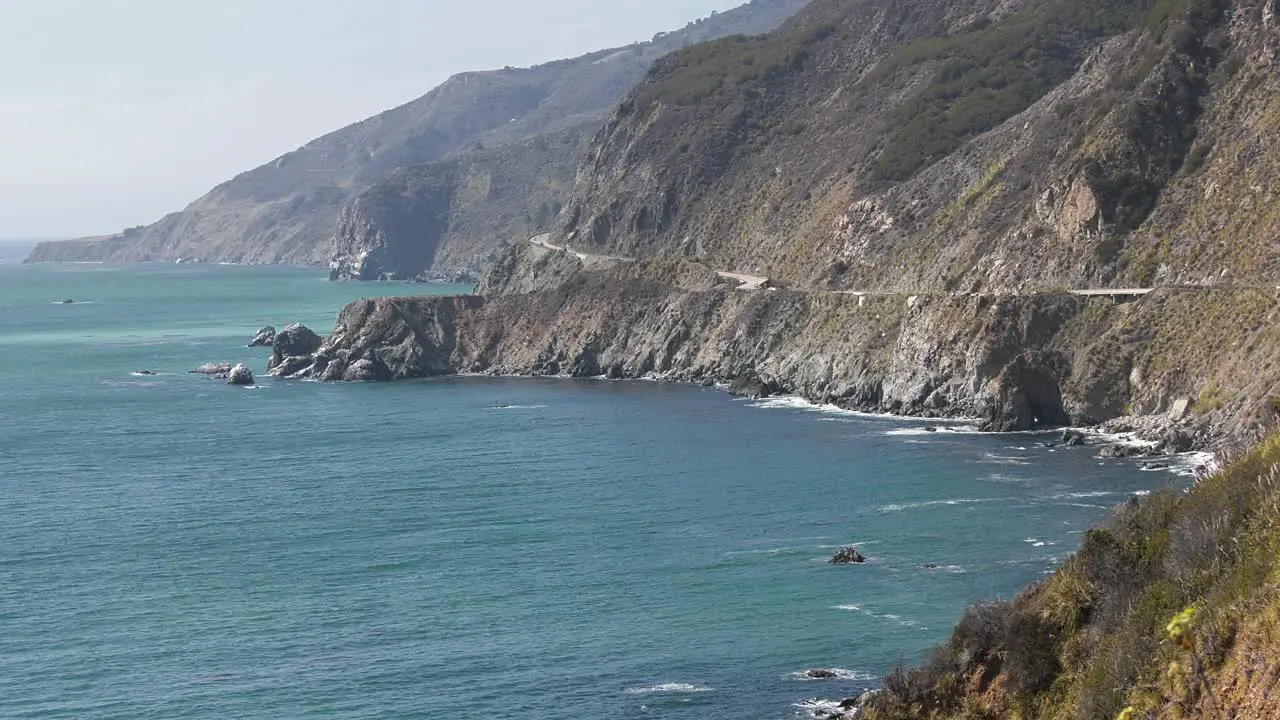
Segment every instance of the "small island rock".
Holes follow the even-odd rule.
[[[840,550],[831,560],[830,564],[842,565],[847,564],[861,564],[867,562],[867,558],[861,554],[857,548],[853,547],[849,547]]]
[[[810,669],[805,671],[804,675],[808,678],[813,679],[834,679],[838,677],[837,673],[830,670],[822,669]]]
[[[256,334],[253,340],[249,343],[248,347],[271,347],[274,345],[277,333],[276,327],[271,326],[267,326],[260,329]]]
[[[227,382],[229,385],[242,386],[251,386],[255,384],[255,380],[252,372],[250,368],[243,364],[238,364],[228,373]]]
[[[189,374],[209,375],[210,376],[227,375],[233,370],[233,365],[226,363],[207,363],[189,372]]]

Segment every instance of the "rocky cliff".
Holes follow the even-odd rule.
[[[698,46],[664,58],[622,103],[592,144],[552,241],[581,251],[638,257],[674,252],[720,269],[766,275],[794,286],[912,292],[1170,284],[1274,284],[1277,279],[1275,176],[1280,166],[1275,126],[1280,115],[1280,19],[1271,0],[946,0],[930,3],[881,0],[818,0],[777,32],[758,39],[734,38]]]
[[[315,140],[271,162],[228,181],[182,210],[151,225],[117,235],[103,242],[43,243],[29,256],[32,262],[88,260],[135,261],[190,259],[230,262],[324,264],[331,258],[334,225],[345,204],[401,167],[451,158],[479,147],[492,148],[602,120],[621,96],[640,80],[654,59],[681,47],[734,33],[761,33],[773,28],[805,4],[808,0],[756,0],[744,6],[700,21],[647,42],[529,68],[466,73],[454,77],[421,98]]]
[[[356,198],[344,208],[338,219],[331,275],[334,280],[411,280],[444,270],[478,277],[510,239],[522,240],[549,227],[571,189],[577,164],[596,126],[590,123],[489,150],[472,151],[448,160],[400,169]]]
[[[770,393],[786,393],[854,409],[939,417],[982,417],[992,430],[1016,430],[1045,425],[1100,422],[1133,413],[1166,417],[1204,439],[1246,434],[1272,414],[1270,394],[1280,383],[1280,368],[1269,351],[1279,339],[1271,321],[1280,307],[1276,290],[1162,290],[1132,302],[1062,293],[1024,295],[943,294],[912,296],[885,294],[859,296],[836,292],[744,291],[728,287],[708,268],[682,259],[625,264],[608,270],[578,272],[551,290],[484,297],[361,300],[344,310],[326,344],[308,362],[292,364],[292,376],[334,380],[389,380],[457,373],[537,374],[618,378],[653,377],[704,383],[744,382]]]

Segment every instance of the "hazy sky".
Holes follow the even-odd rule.
[[[513,65],[523,66],[643,39],[746,0],[213,0],[0,0],[0,237],[54,237],[105,233],[152,221],[182,207],[222,181],[295,148],[317,136],[419,96],[455,72]]]

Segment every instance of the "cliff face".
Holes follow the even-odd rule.
[[[68,245],[44,243],[29,256],[32,262],[80,260],[136,261],[190,259],[231,262],[325,264],[330,258],[334,224],[346,203],[399,168],[449,158],[478,146],[495,147],[601,120],[626,91],[640,80],[654,59],[684,46],[733,33],[765,33],[804,5],[808,0],[756,0],[741,8],[720,14],[646,42],[528,68],[459,74],[419,99],[320,138],[265,165],[237,176],[184,209],[142,229],[116,236],[106,243],[81,241]]]
[[[1280,369],[1268,350],[1280,341],[1271,322],[1280,305],[1276,290],[1159,291],[1134,302],[1063,294],[1007,295],[852,295],[834,292],[746,291],[726,288],[710,269],[681,259],[621,265],[608,271],[579,271],[551,290],[463,299],[413,298],[361,301],[344,310],[330,339],[300,376],[327,379],[401,379],[459,372],[629,378],[650,376],[697,382],[752,382],[772,391],[862,410],[942,417],[986,417],[991,429],[1014,430],[1045,424],[1101,422],[1131,413],[1160,414],[1201,438],[1246,434],[1272,412],[1269,393],[1280,383]],[[534,263],[571,264],[565,254],[545,251]],[[366,376],[349,369],[363,360],[379,371]],[[418,326],[437,328],[425,334],[406,331]]]
[[[1280,115],[1280,23],[1269,0],[1095,0],[891,2],[887,0],[820,0],[766,38],[721,40],[664,58],[623,102],[593,143],[552,241],[580,250],[638,257],[677,253],[722,269],[769,276],[795,286],[915,292],[1199,283],[1274,284],[1277,274],[1275,175],[1280,166],[1275,125]]]
[[[446,161],[401,169],[355,198],[339,215],[330,277],[337,280],[416,279],[435,268],[471,273],[474,278],[511,239],[522,240],[549,226],[571,188],[578,159],[595,126],[588,124],[489,150],[472,151]]]

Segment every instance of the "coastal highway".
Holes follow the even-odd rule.
[[[633,258],[592,254],[576,251],[564,246],[555,245],[550,242],[550,233],[543,233],[529,238],[530,243],[551,251],[565,252],[573,255],[583,262],[594,261],[619,262],[634,262]],[[1087,297],[1135,298],[1150,294],[1156,288],[1099,288],[1068,290],[1071,294]],[[738,289],[752,291],[768,288],[769,279],[765,277],[727,271],[715,271],[718,276],[725,279],[740,282]],[[844,290],[835,292],[859,297],[873,295],[900,295],[905,293],[895,292],[876,292]]]

